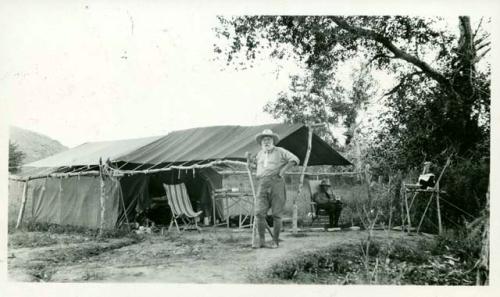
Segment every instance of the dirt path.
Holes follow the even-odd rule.
[[[260,273],[272,265],[301,253],[313,251],[331,246],[358,243],[365,236],[364,232],[355,231],[343,232],[313,232],[305,234],[301,237],[295,237],[285,231],[283,241],[279,249],[259,249],[255,250],[250,248],[250,232],[235,233],[227,230],[219,230],[215,232],[205,231],[201,233],[186,232],[181,235],[171,234],[166,236],[148,235],[143,241],[136,243],[116,239],[105,243],[68,243],[39,248],[11,248],[8,253],[14,253],[17,257],[9,260],[9,277],[14,280],[26,280],[26,273],[33,275],[33,261],[41,261],[44,265],[43,270],[49,274],[44,280],[60,282],[96,281],[115,282],[158,282],[181,283],[250,283],[252,276]],[[386,237],[385,232],[375,232],[375,237]],[[399,233],[393,233],[393,237],[406,236]]]

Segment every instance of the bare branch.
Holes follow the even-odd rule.
[[[474,42],[475,45],[479,45],[482,42],[489,38],[492,35],[489,33],[485,33],[485,34],[476,40]]]
[[[476,48],[476,52],[477,52],[484,48],[485,47],[490,46],[491,42],[487,42],[481,45]],[[489,50],[488,48],[487,50]]]
[[[478,35],[477,34],[479,31],[482,25],[483,20],[483,16],[482,18],[481,16],[480,21],[473,35],[473,39],[474,38]]]
[[[381,44],[391,52],[393,53],[395,58],[401,59],[406,61],[414,65],[419,68],[428,75],[442,85],[451,90],[453,90],[451,83],[445,76],[430,66],[430,65],[414,56],[407,53],[399,48],[387,37],[372,30],[362,28],[350,25],[344,18],[337,16],[331,16],[331,19],[341,28],[361,37],[364,37],[375,41]]]
[[[476,63],[482,59],[491,49],[492,48],[489,48],[487,49],[481,54],[476,57],[473,61],[473,63]]]

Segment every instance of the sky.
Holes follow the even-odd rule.
[[[276,73],[277,64],[259,62],[250,70],[240,71],[226,68],[224,61],[214,60],[213,45],[216,38],[212,28],[218,24],[215,14],[203,14],[192,7],[181,12],[167,5],[136,5],[128,2],[119,5],[79,2],[47,6],[38,5],[14,6],[13,12],[0,20],[0,26],[9,28],[1,36],[1,44],[7,46],[1,49],[3,87],[0,96],[9,100],[9,124],[45,134],[70,147],[86,142],[161,135],[173,130],[212,125],[253,125],[278,122],[263,111],[263,105],[288,87],[288,74],[297,69],[293,64],[283,63],[281,73]]]
[[[212,46],[217,41],[213,29],[218,23],[213,8],[206,10],[207,6],[168,1],[107,1],[103,3],[91,1],[23,1],[0,4],[0,82],[0,99],[8,102],[7,123],[44,134],[71,148],[85,142],[143,137],[165,134],[174,130],[213,125],[255,125],[278,122],[262,110],[264,105],[288,88],[289,76],[301,70],[295,63],[260,60],[253,67],[243,71],[226,68],[224,62],[217,59]]]

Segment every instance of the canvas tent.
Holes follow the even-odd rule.
[[[27,184],[26,195],[25,217],[29,217],[34,221],[90,227],[113,228],[127,220],[132,220],[136,214],[149,208],[156,198],[163,196],[161,184],[185,182],[194,207],[210,214],[211,201],[210,192],[222,186],[221,176],[213,169],[214,165],[246,162],[245,152],[256,153],[260,147],[255,141],[255,135],[266,129],[271,129],[280,135],[278,146],[284,147],[299,157],[301,164],[304,162],[307,152],[308,127],[300,124],[271,124],[256,126],[220,126],[196,128],[172,132],[164,136],[125,140],[87,143],[42,160],[27,164],[19,176],[11,177],[9,201],[20,201],[24,189],[19,183]],[[308,165],[349,165],[351,164],[314,133]],[[98,164],[100,159],[107,162],[103,165]]]

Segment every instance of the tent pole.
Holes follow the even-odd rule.
[[[21,206],[18,217],[17,222],[15,228],[17,229],[19,228],[23,218],[27,197],[28,183],[29,179],[24,182],[22,199]]]
[[[213,214],[212,218],[213,222],[213,228],[215,232],[216,224],[216,206],[215,191],[212,191],[212,210]]]
[[[105,211],[105,200],[104,202],[105,197],[104,182],[103,169],[102,158],[99,158],[100,186],[100,208],[101,206],[100,220],[99,235],[103,234],[104,225]]]
[[[312,144],[312,139],[313,127],[320,126],[324,126],[324,124],[319,124],[321,125],[314,125],[308,126],[308,143],[307,150],[302,170],[300,177],[298,190],[297,195],[293,197],[293,203],[292,226],[292,233],[295,234],[298,232],[298,225],[297,227],[298,219],[298,208],[296,202],[297,197],[300,197],[302,192],[303,185],[305,173],[308,163],[310,155]]]

